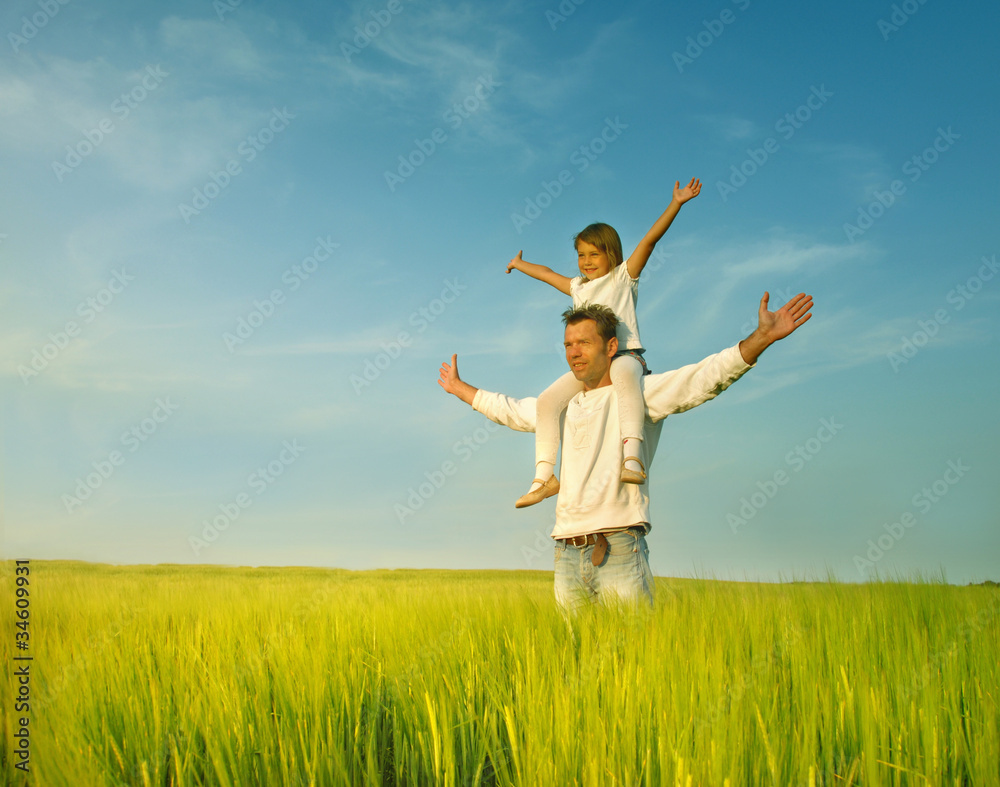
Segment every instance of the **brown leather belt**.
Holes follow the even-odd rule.
[[[566,546],[582,547],[592,545],[596,542],[595,534],[588,534],[586,535],[578,536],[564,539],[560,539]]]
[[[562,541],[567,546],[583,547],[595,544],[598,535],[607,535],[634,530],[645,532],[644,528],[640,526],[632,526],[630,527],[606,531],[556,540]]]
[[[603,560],[608,547],[606,536],[607,535],[641,529],[645,534],[645,529],[640,526],[631,526],[631,527],[589,534],[562,539],[558,539],[568,546],[581,547],[596,545],[591,556],[591,561],[594,566],[600,565]]]

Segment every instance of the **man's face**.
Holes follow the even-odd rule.
[[[594,245],[585,241],[577,240],[576,245],[578,256],[578,263],[581,274],[590,281],[607,275],[612,268],[607,254]]]
[[[567,361],[576,379],[582,382],[587,390],[610,384],[609,370],[612,357],[617,350],[617,340],[613,339],[609,342],[605,342],[598,333],[597,324],[594,320],[583,320],[565,327],[564,342]]]

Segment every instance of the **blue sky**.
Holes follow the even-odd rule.
[[[551,568],[552,500],[519,512],[512,507],[532,476],[532,436],[497,429],[436,386],[438,366],[456,352],[463,377],[476,386],[517,396],[533,396],[563,371],[560,292],[504,268],[514,254],[573,275],[572,235],[593,220],[613,224],[629,251],[670,201],[674,180],[703,179],[702,196],[685,206],[641,278],[638,317],[653,371],[675,368],[735,343],[750,331],[764,289],[775,303],[803,290],[815,296],[815,317],[717,401],[667,421],[652,473],[651,564],[658,575],[745,579],[943,575],[953,583],[996,579],[1000,546],[996,399],[1000,240],[997,229],[999,7],[975,1],[956,13],[937,0],[812,6],[789,2],[605,3],[344,3],[170,2],[157,4],[8,2],[0,13],[0,201],[3,549],[5,558],[347,567]]]

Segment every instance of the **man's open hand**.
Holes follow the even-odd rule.
[[[455,390],[456,384],[461,382],[457,366],[457,354],[453,354],[451,364],[446,362],[442,364],[440,371],[438,383],[444,388],[446,392],[457,395]]]
[[[765,292],[760,302],[758,317],[758,327],[771,342],[783,339],[811,318],[812,297],[801,292],[792,298],[783,306],[775,312],[768,311],[769,293]]]
[[[446,392],[456,396],[470,405],[472,405],[477,389],[461,380],[457,365],[457,354],[452,354],[451,364],[444,362],[440,368],[438,383]]]
[[[768,311],[769,293],[765,292],[760,302],[758,314],[758,326],[750,336],[740,342],[739,350],[746,363],[751,365],[755,364],[761,353],[773,343],[786,337],[810,319],[813,301],[811,296],[801,293],[793,297],[783,306],[775,312]]]

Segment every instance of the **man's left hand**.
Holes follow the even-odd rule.
[[[801,292],[792,298],[783,306],[775,312],[768,311],[769,293],[765,292],[760,302],[758,317],[758,330],[762,331],[771,343],[786,337],[811,318],[812,297]]]
[[[750,365],[755,364],[761,353],[771,344],[788,336],[811,318],[812,297],[803,293],[794,296],[782,307],[775,312],[768,311],[769,293],[765,292],[760,302],[758,317],[758,328],[739,344],[739,350],[745,362]]]

